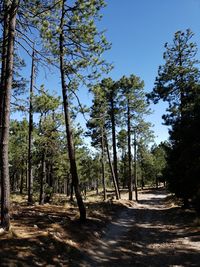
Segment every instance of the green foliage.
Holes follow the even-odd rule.
[[[138,132],[140,132],[142,128],[141,128],[144,123],[143,117],[146,115],[150,114],[150,111],[147,104],[144,89],[144,81],[143,81],[138,77],[132,74],[128,77],[123,76],[117,83],[117,85],[120,91],[120,104],[119,102],[121,113],[122,111],[125,115],[127,112],[128,107],[130,112],[131,130],[133,130],[137,125],[138,129]],[[128,119],[127,116],[121,116],[121,121],[122,125],[126,124]]]
[[[15,172],[16,169],[20,169],[20,167],[23,163],[25,166],[26,156],[27,158],[27,153],[28,147],[27,149],[28,142],[27,144],[28,136],[28,123],[26,119],[21,120],[23,121],[11,120],[10,129],[9,151],[9,157],[10,163],[11,169],[10,167],[11,172]]]
[[[104,0],[99,0],[95,1],[91,0],[84,1],[80,0],[68,2],[64,0],[54,5],[53,12],[42,12],[41,17],[43,23],[38,22],[37,24],[44,42],[44,45],[48,51],[50,50],[54,58],[58,61],[60,53],[59,46],[61,35],[63,39],[65,68],[65,74],[71,80],[73,76],[77,81],[84,80],[84,82],[88,81],[90,83],[92,78],[99,78],[101,71],[108,71],[109,66],[100,56],[104,51],[110,48],[110,46],[106,39],[103,31],[100,32],[95,24],[101,17],[98,12],[105,6]],[[63,28],[61,28],[60,20],[61,18],[62,2],[65,10],[64,15]]]
[[[140,180],[142,180],[144,184],[157,185],[158,182],[165,182],[165,171],[167,164],[167,154],[166,150],[168,146],[166,143],[161,143],[158,145],[154,145],[151,149],[151,151],[148,147],[148,146],[143,143],[139,143],[138,146],[138,152],[139,176]]]
[[[147,96],[156,103],[161,99],[169,104],[167,111],[168,111],[168,115],[163,115],[164,120],[167,125],[172,125],[175,120],[180,119],[190,102],[188,100],[200,78],[200,72],[197,67],[199,63],[195,58],[197,52],[197,48],[196,44],[190,41],[194,34],[189,29],[185,32],[179,31],[175,33],[172,45],[166,43],[165,46],[166,51],[164,53],[163,57],[166,63],[158,68],[158,75],[155,82],[155,86],[152,92]]]
[[[50,112],[52,112],[58,109],[58,108],[61,104],[61,102],[60,97],[55,97],[49,94],[47,90],[46,91],[43,84],[40,88],[40,94],[35,96],[34,97],[33,102],[33,106],[34,112],[43,114],[47,115]]]
[[[127,138],[127,131],[125,129],[121,129],[118,134],[118,138],[117,136],[118,141],[117,145],[119,149],[120,149],[122,154],[126,154],[125,153],[127,149],[127,141],[128,143]]]
[[[185,205],[190,198],[197,202],[200,187],[199,178],[200,139],[197,132],[200,126],[199,124],[200,118],[200,103],[199,99],[200,91],[200,72],[198,68],[199,61],[195,59],[197,51],[197,45],[190,41],[194,34],[190,30],[186,30],[186,32],[179,31],[175,34],[172,45],[165,44],[166,51],[164,55],[165,64],[159,68],[158,75],[153,92],[148,96],[156,103],[161,99],[168,102],[169,106],[167,111],[170,112],[166,115],[164,115],[165,123],[171,126],[170,135],[170,145],[167,150],[167,164],[165,174],[169,187],[177,196],[183,198]]]
[[[139,169],[138,171],[139,175],[138,180],[141,180],[141,184],[142,182],[144,186],[149,184],[151,185],[155,184],[156,176],[156,172],[154,164],[155,162],[155,158],[154,158],[152,153],[149,151],[148,147],[143,144],[139,144],[138,149],[138,165]]]
[[[93,146],[100,147],[101,145],[101,137],[105,138],[106,129],[106,125],[108,120],[108,109],[105,96],[105,92],[102,89],[101,84],[96,84],[98,85],[94,86],[92,91],[94,96],[93,100],[93,104],[91,108],[90,116],[90,120],[87,122],[87,126],[88,130],[87,135],[91,137]]]

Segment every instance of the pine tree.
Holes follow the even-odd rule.
[[[88,132],[87,135],[91,137],[92,141],[92,146],[96,147],[101,149],[101,159],[102,171],[101,169],[102,177],[102,181],[104,197],[105,201],[107,197],[106,192],[106,188],[105,167],[105,160],[106,140],[106,124],[107,108],[105,100],[105,96],[104,93],[98,85],[96,85],[93,89],[94,98],[93,100],[93,104],[91,108],[90,119],[87,123]]]
[[[116,131],[117,123],[118,119],[117,116],[119,112],[119,109],[117,104],[118,100],[118,89],[115,82],[110,78],[106,78],[108,79],[103,79],[99,85],[102,91],[104,92],[105,96],[105,100],[107,104],[108,113],[110,117],[110,123],[108,119],[108,124],[112,125],[111,126],[112,132],[112,140],[113,156],[114,174],[116,178],[117,185],[119,191],[119,182],[118,173],[117,158],[117,154],[116,135]]]
[[[70,2],[70,5],[66,0],[62,0],[56,7],[55,15],[52,19],[52,15],[48,12],[44,13],[45,23],[42,24],[41,31],[41,35],[46,45],[51,51],[56,60],[59,64],[61,78],[63,101],[66,126],[66,132],[72,179],[76,197],[80,213],[80,218],[83,222],[86,218],[86,211],[82,199],[79,186],[79,178],[78,176],[73,137],[71,122],[70,105],[70,101],[69,97],[70,93],[75,91],[76,85],[75,87],[70,85],[74,79],[77,81],[95,78],[99,76],[97,70],[98,68],[102,69],[104,62],[99,57],[105,49],[109,47],[105,38],[102,34],[99,33],[95,25],[95,20],[100,18],[99,11],[104,5],[104,1],[100,0],[96,1],[89,0],[84,2],[80,0]],[[90,71],[87,75],[85,69],[90,69]]]
[[[126,120],[122,119],[122,124],[125,124],[127,127],[127,134],[128,162],[128,178],[129,196],[129,200],[132,200],[133,183],[132,168],[132,151],[131,153],[132,139],[131,141],[132,134],[139,126],[143,120],[143,116],[150,113],[147,105],[144,91],[144,82],[138,77],[132,74],[129,78],[124,76],[119,80],[118,84],[121,94],[121,101],[120,106],[125,115],[124,118]],[[135,191],[136,202],[137,200],[137,182],[136,177],[134,177]]]
[[[10,227],[10,220],[9,211],[10,205],[9,201],[10,187],[9,175],[8,152],[9,129],[10,111],[10,104],[12,84],[13,80],[14,50],[14,42],[16,30],[16,17],[18,9],[19,2],[14,0],[12,1],[4,1],[3,14],[4,14],[3,23],[4,27],[3,32],[3,39],[2,62],[2,66],[1,81],[0,85],[1,89],[0,102],[0,115],[1,113],[0,123],[1,127],[0,128],[0,149],[1,183],[1,191],[2,189],[1,198],[1,221],[2,227],[7,231]]]
[[[166,44],[165,46],[166,50],[164,56],[165,64],[159,68],[158,73],[153,91],[147,96],[156,103],[160,100],[168,102],[168,114],[163,116],[166,124],[171,126],[170,133],[170,141],[171,145],[168,152],[167,176],[170,189],[183,199],[185,207],[186,205],[187,207],[189,198],[193,198],[197,193],[199,187],[199,183],[197,177],[197,171],[193,172],[193,168],[191,169],[195,161],[198,167],[199,163],[199,151],[198,153],[199,140],[195,132],[197,128],[199,115],[199,108],[200,72],[198,68],[199,61],[195,58],[197,51],[197,45],[191,41],[193,34],[189,29],[184,32],[179,31],[175,33],[172,45]]]
[[[37,143],[37,158],[41,161],[40,184],[40,194],[39,203],[44,204],[46,196],[45,195],[45,188],[47,185],[47,163],[50,157],[52,158],[55,153],[56,146],[56,142],[58,137],[58,133],[57,131],[60,125],[60,113],[59,115],[58,110],[60,103],[60,98],[51,96],[44,88],[45,87],[41,85],[40,94],[33,97],[33,111],[39,114],[39,121],[38,130],[39,132],[38,137],[35,142]]]

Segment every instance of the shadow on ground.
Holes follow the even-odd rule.
[[[89,244],[91,244],[104,233],[104,229],[108,221],[110,221],[118,211],[124,208],[120,205],[109,202],[101,203],[88,203],[87,206],[89,216],[85,224],[81,223],[78,219],[77,206],[66,207],[55,205],[46,205],[42,206],[38,205],[28,206],[22,202],[19,206],[17,202],[13,204],[12,220],[12,229],[11,233],[0,236],[0,266],[4,267],[39,266],[79,266],[83,256],[81,250]]]
[[[79,250],[72,246],[68,245],[63,242],[58,241],[53,238],[49,236],[35,236],[35,238],[13,238],[4,240],[0,240],[0,248],[1,246],[0,255],[0,266],[5,267],[14,267],[47,266],[79,266],[76,262],[77,256],[79,259]]]
[[[31,207],[23,206],[13,212],[13,235],[0,236],[0,266],[4,267],[53,266],[90,266],[94,267],[99,266],[121,266],[168,267],[173,266],[198,267],[200,260],[200,229],[192,225],[195,215],[190,209],[185,211],[178,207],[174,207],[167,205],[165,200],[166,192],[161,190],[147,190],[140,193],[141,199],[138,204],[131,208],[126,208],[118,204],[110,202],[101,203],[87,203],[87,207],[89,211],[89,218],[85,224],[81,224],[77,219],[77,212],[76,208],[49,205],[43,206],[35,206]]]
[[[122,219],[112,222],[114,228],[117,224],[115,231],[115,235],[108,238],[106,236],[98,242],[98,245],[88,253],[86,253],[85,260],[81,266],[136,266],[169,267],[171,266],[198,267],[200,260],[200,229],[194,226],[193,223],[195,217],[195,213],[190,210],[185,211],[178,207],[174,207],[166,206],[163,190],[151,191],[143,192],[143,194],[150,194],[150,197],[143,199],[139,202],[138,208],[130,209],[124,222]]]

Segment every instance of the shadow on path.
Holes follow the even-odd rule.
[[[179,266],[198,267],[200,260],[200,234],[199,229],[190,226],[194,218],[194,214],[190,211],[186,212],[177,207],[170,207],[166,205],[165,198],[167,195],[165,191],[161,190],[151,190],[140,194],[140,202],[133,208],[129,208],[121,213],[117,219],[108,225],[105,236],[96,242],[91,249],[84,252],[83,260],[80,266],[155,266],[163,267],[174,266]]]

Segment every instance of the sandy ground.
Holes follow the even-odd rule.
[[[94,242],[90,248],[84,251],[83,260],[76,266],[146,266],[179,267],[186,266],[190,267],[195,266],[200,266],[200,233],[199,228],[194,225],[192,219],[194,215],[191,211],[184,211],[172,204],[166,202],[167,193],[163,189],[144,192],[139,194],[139,203],[135,204],[131,207],[121,212],[118,217],[107,226],[104,236]]]

